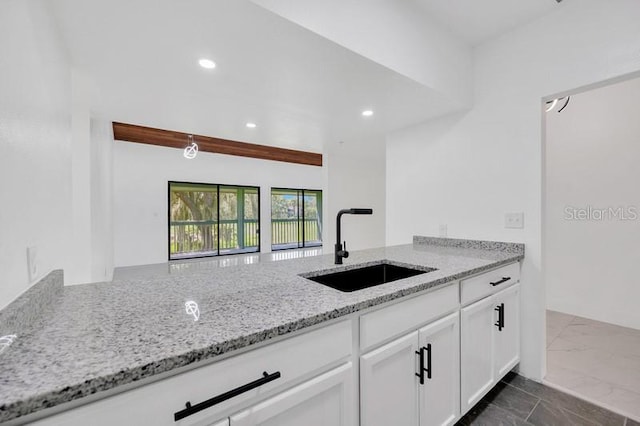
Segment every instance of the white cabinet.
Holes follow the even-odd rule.
[[[494,305],[492,297],[487,297],[461,310],[461,392],[462,413],[474,406],[492,386],[494,377],[493,350]]]
[[[459,416],[459,321],[458,312],[395,340],[361,357],[361,426],[389,425],[424,426],[453,424]]]
[[[416,331],[362,356],[360,361],[361,403],[361,426],[378,426],[396,425],[417,426],[418,422],[418,396],[417,392],[418,382],[416,375],[418,367],[418,359],[416,353],[419,348],[418,332]]]
[[[424,385],[419,386],[420,426],[451,425],[458,419],[460,412],[460,377],[459,316],[457,312],[423,328],[419,332],[420,347],[428,358],[424,360],[429,374],[425,373]]]
[[[461,309],[461,409],[463,413],[470,409],[474,405],[512,368],[519,362],[519,332],[520,328],[519,319],[520,311],[519,292],[520,284],[515,284],[493,295],[489,296]]]
[[[353,370],[351,361],[344,365],[301,384],[230,417],[230,426],[354,426],[354,415],[353,411],[354,401]]]
[[[520,284],[515,285],[506,289],[495,295],[494,305],[501,310],[498,314],[502,316],[501,327],[494,328],[495,343],[494,366],[495,377],[497,381],[503,377],[519,362],[520,356]]]
[[[496,293],[518,282],[520,275],[520,265],[516,262],[495,269],[472,277],[461,280],[460,285],[460,300],[462,305],[465,306],[472,302],[479,300],[485,297]]]

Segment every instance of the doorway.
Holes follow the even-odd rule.
[[[545,105],[545,126],[543,230],[547,318],[547,371],[545,383],[640,421],[640,280],[637,268],[640,264],[640,78],[636,77],[550,101]]]

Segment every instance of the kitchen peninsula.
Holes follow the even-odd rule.
[[[254,256],[251,263],[228,267],[217,261],[207,266],[179,269],[165,276],[116,278],[113,282],[62,287],[61,274],[55,273],[0,313],[4,332],[17,335],[14,342],[1,353],[0,421],[19,422],[45,417],[46,424],[81,424],[81,419],[102,404],[107,408],[101,416],[106,424],[125,419],[147,418],[155,424],[221,420],[222,424],[238,424],[262,411],[253,409],[243,414],[244,408],[282,397],[295,390],[299,396],[309,392],[311,382],[332,373],[323,383],[340,383],[343,424],[357,424],[357,399],[361,399],[361,416],[367,417],[365,399],[376,395],[358,395],[355,379],[366,380],[366,367],[374,359],[366,357],[428,325],[451,317],[452,330],[462,333],[462,346],[465,342],[465,303],[472,307],[484,303],[489,309],[468,311],[469,319],[475,321],[474,312],[489,312],[489,334],[505,325],[517,310],[504,310],[505,302],[497,299],[500,293],[519,288],[519,262],[525,257],[523,244],[415,237],[412,244],[353,252],[346,264],[336,267],[332,254],[271,262],[268,254]],[[301,277],[325,272],[346,270],[382,262],[432,271],[354,292],[342,292]],[[518,362],[520,329],[516,329],[516,358],[505,360],[508,370],[493,372],[489,385],[465,395],[464,379],[462,387],[462,411],[467,409]],[[223,400],[210,408],[189,411],[195,404],[256,379],[265,384]],[[163,400],[146,400],[141,391],[177,379],[171,393],[156,393]],[[421,367],[432,354],[417,348]],[[49,297],[48,308],[38,310],[38,298]],[[419,371],[412,379],[423,384],[426,379]],[[282,377],[271,376],[273,364]],[[482,337],[481,329],[476,328],[473,339]],[[471,384],[479,379],[477,371],[469,379]],[[459,406],[451,422],[462,414]],[[205,370],[226,366],[209,374]],[[515,291],[515,303],[519,304],[519,293]],[[463,347],[462,364],[463,376],[465,359]],[[4,329],[15,324],[15,331]],[[249,364],[256,372],[245,370]],[[189,376],[192,381],[178,382]]]

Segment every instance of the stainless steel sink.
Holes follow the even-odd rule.
[[[333,272],[312,276],[308,273],[300,276],[343,292],[351,292],[379,285],[414,276],[430,272],[435,270],[434,268],[422,267],[407,267],[385,262],[381,263],[337,272]]]

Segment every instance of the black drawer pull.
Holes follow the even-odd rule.
[[[489,283],[493,286],[496,286],[508,281],[512,278],[510,277],[503,277],[503,278],[495,282],[491,282]]]
[[[281,377],[281,373],[277,372],[270,374],[263,372],[263,377],[251,382],[202,402],[192,406],[189,401],[185,403],[186,408],[174,414],[174,421],[178,421],[205,409],[209,408],[215,405],[268,383]]]

